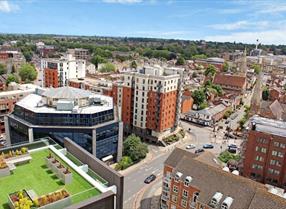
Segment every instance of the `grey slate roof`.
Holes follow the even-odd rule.
[[[81,89],[65,86],[66,87],[55,88],[51,88],[45,91],[42,95],[43,96],[44,96],[57,99],[74,99],[87,98],[91,96],[92,94],[91,92]]]

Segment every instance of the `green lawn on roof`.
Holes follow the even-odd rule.
[[[72,183],[67,185],[61,182],[52,171],[48,169],[45,163],[45,158],[49,153],[48,149],[34,152],[30,153],[32,158],[31,162],[26,164],[17,166],[13,173],[9,176],[4,177],[0,177],[0,209],[8,209],[9,207],[7,203],[8,199],[8,194],[25,189],[28,190],[34,190],[37,195],[40,196],[64,188],[69,192],[72,197],[72,202],[76,203],[89,198],[96,195],[100,194],[100,192],[90,184],[76,172],[72,169],[73,176]]]

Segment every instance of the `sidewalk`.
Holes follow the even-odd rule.
[[[151,205],[150,209],[159,209],[160,205],[161,196],[162,190],[161,186],[160,188],[159,188],[154,192],[154,196],[153,196],[151,201]]]
[[[184,143],[188,138],[191,139],[191,136],[188,134],[190,133],[186,133],[185,137],[182,139],[172,144],[165,147],[159,147],[160,151],[159,153],[153,153],[151,152],[147,153],[147,155],[145,159],[136,164],[135,164],[124,170],[118,172],[124,176],[127,175],[133,171],[137,169],[143,165],[151,161],[155,158],[157,158],[166,153],[166,152],[170,152],[176,148],[174,147],[176,147]]]

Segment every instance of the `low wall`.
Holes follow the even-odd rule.
[[[114,201],[115,195],[112,191],[108,191],[99,195],[86,200],[79,203],[65,208],[66,209],[110,209],[114,208]]]
[[[116,209],[123,209],[123,202],[124,180],[124,176],[123,176],[105,164],[100,160],[95,157],[95,156],[88,152],[84,149],[68,138],[65,138],[64,142],[64,146],[66,149],[83,163],[87,164],[91,169],[108,181],[109,185],[109,186],[116,185],[117,189],[116,200]]]

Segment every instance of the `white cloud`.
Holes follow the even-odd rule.
[[[19,10],[19,6],[15,4],[10,2],[7,0],[0,0],[0,12],[8,13],[13,12]]]
[[[102,1],[106,3],[110,3],[125,4],[129,4],[140,3],[143,1],[141,0],[104,0]]]
[[[280,30],[279,29],[275,30],[269,30],[257,32],[237,32],[224,35],[213,35],[207,36],[203,39],[210,41],[227,42],[235,42],[250,43],[254,44],[257,39],[261,40],[262,44],[286,44],[286,39],[285,32],[286,34],[286,30],[285,28]]]
[[[210,28],[218,30],[233,30],[250,29],[266,29],[270,27],[270,23],[267,21],[263,21],[251,22],[244,20],[243,21],[239,21],[231,23],[221,24],[217,24],[209,25]],[[274,23],[273,25],[275,25]]]
[[[243,12],[243,10],[241,9],[236,9],[230,8],[232,9],[222,9],[217,11],[221,14],[237,14]]]

